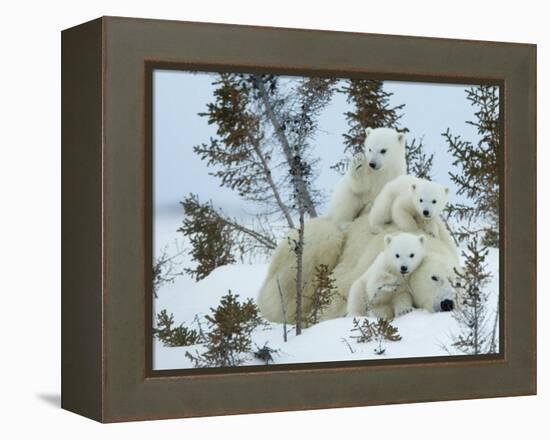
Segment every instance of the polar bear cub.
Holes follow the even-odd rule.
[[[445,228],[441,221],[440,214],[447,204],[448,188],[438,183],[408,175],[403,175],[394,179],[385,186],[374,202],[369,215],[370,226],[373,233],[379,233],[387,223],[394,223],[399,230],[406,232],[412,232],[418,229],[422,229],[431,236],[439,238],[441,230]]]
[[[366,138],[363,152],[354,157],[346,173],[336,186],[329,205],[327,217],[340,226],[345,226],[356,218],[364,209],[369,210],[374,200],[386,184],[393,179],[406,173],[405,148],[405,135],[389,128],[365,129]]]
[[[378,255],[372,264],[363,275],[352,284],[348,299],[348,316],[359,316],[366,315],[368,310],[378,318],[389,319],[411,311],[413,307],[413,299],[407,285],[408,278],[423,261],[425,254],[425,236],[406,233],[400,233],[394,236],[387,234],[384,238],[384,249]]]

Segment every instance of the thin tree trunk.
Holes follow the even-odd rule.
[[[475,306],[474,307],[473,330],[474,348],[474,354],[479,354],[480,350],[478,338],[479,337],[478,332],[479,328],[478,309],[479,305],[477,297],[474,296],[474,301]],[[475,291],[474,294],[475,296]]]
[[[283,150],[285,157],[290,168],[292,168],[294,160],[291,147],[274,110],[263,82],[260,77],[256,75],[254,79],[260,93],[263,102],[266,109],[266,113],[272,125]],[[308,190],[307,186],[302,176],[298,176],[295,180],[296,190],[304,202],[305,208],[309,216],[313,218],[318,216],[311,195]]]
[[[446,227],[449,234],[453,240],[454,243],[457,247],[457,249],[460,245],[455,235],[451,229],[448,222],[448,218],[446,218],[442,217],[443,222],[445,227]]]
[[[217,217],[218,215],[219,220],[223,222],[228,226],[245,234],[253,238],[270,250],[274,250],[276,247],[276,243],[270,238],[258,232],[241,225],[235,221],[232,220],[224,216],[218,212],[216,212]]]
[[[489,348],[489,353],[497,353],[496,341],[497,331],[497,324],[499,320],[499,311],[497,307],[494,320],[491,335],[491,340]]]
[[[298,240],[296,244],[296,260],[297,264],[296,281],[296,315],[295,319],[296,323],[296,335],[300,335],[302,331],[302,281],[303,263],[302,256],[303,258],[304,235],[304,207],[299,203],[300,212],[299,221]]]
[[[284,303],[284,299],[282,291],[280,284],[279,277],[277,277],[277,282],[278,290],[281,302],[281,306],[283,318],[283,336],[284,342],[287,342],[287,325],[286,308]]]
[[[276,185],[273,180],[272,175],[266,160],[261,151],[256,141],[254,141],[253,146],[254,150],[259,158],[265,177],[276,201],[277,205],[283,214],[290,228],[295,228],[294,223],[287,207],[283,202]]]

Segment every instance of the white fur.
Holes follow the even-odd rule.
[[[346,316],[347,310],[347,301],[351,285],[363,275],[384,247],[384,234],[371,234],[367,215],[362,215],[352,222],[344,234],[334,223],[322,218],[313,219],[306,222],[305,229],[304,264],[303,272],[304,292],[304,309],[306,314],[310,307],[308,298],[315,274],[315,267],[320,264],[326,264],[332,270],[338,292],[329,306],[323,313],[322,319],[329,319]],[[440,302],[444,299],[453,299],[453,293],[449,282],[454,276],[454,268],[459,268],[458,252],[452,240],[437,239],[426,235],[425,242],[426,255],[420,265],[408,279],[408,288],[415,307],[433,311],[440,311]],[[267,276],[257,299],[260,310],[265,318],[274,322],[283,322],[281,299],[279,292],[280,284],[288,324],[295,321],[295,289],[296,263],[294,254],[287,239],[283,239],[278,245],[272,256]],[[394,233],[399,232],[393,224],[385,228],[384,233]],[[431,279],[434,274],[440,281],[436,282]],[[291,232],[290,237],[295,239],[295,232]]]
[[[379,128],[375,129],[367,128],[364,152],[359,154],[354,157],[347,172],[337,185],[332,195],[328,210],[327,217],[338,225],[342,226],[354,220],[364,210],[368,211],[374,200],[386,183],[398,176],[406,174],[405,149],[405,135],[389,128]]]
[[[440,238],[440,232],[446,229],[440,217],[441,212],[446,206],[448,194],[448,189],[438,183],[418,178],[408,175],[398,177],[386,184],[374,202],[369,215],[371,230],[376,233],[381,231],[386,224],[394,223],[400,231],[412,232],[419,228],[436,238]]]
[[[338,262],[333,269],[333,275],[337,289],[339,293],[323,314],[323,319],[330,319],[345,316],[347,312],[347,300],[352,284],[364,274],[384,248],[384,234],[400,232],[394,225],[387,225],[382,234],[371,234],[368,216],[362,215],[354,221],[346,231],[346,241]],[[408,282],[415,306],[435,312],[441,298],[449,293],[447,288],[431,281],[431,275],[440,275],[443,280],[453,276],[455,267],[459,268],[458,252],[451,237],[447,240],[426,236],[425,241],[426,256],[421,264],[409,278]],[[420,235],[422,231],[416,230],[414,234]]]
[[[384,239],[384,248],[362,276],[354,282],[350,289],[347,312],[348,316],[363,316],[369,311],[379,318],[390,319],[412,310],[413,298],[404,286],[408,277],[413,273],[423,260],[425,253],[425,237],[406,233],[400,233],[394,236],[386,235]]]
[[[453,264],[453,259],[446,253],[432,252],[425,257],[422,263],[413,274],[409,277],[408,284],[408,288],[412,296],[414,306],[432,312],[437,312],[441,311],[441,303],[445,300],[452,300],[455,308],[460,305],[460,299],[456,297],[457,292],[453,287],[456,282],[456,271],[460,270],[457,262]]]
[[[288,323],[294,323],[296,314],[296,260],[292,240],[297,240],[297,231],[291,231],[278,245],[272,255],[267,275],[257,298],[257,304],[264,318],[273,322],[284,322],[284,317]],[[304,316],[309,312],[314,285],[313,280],[315,272],[315,268],[322,264],[327,265],[331,271],[338,260],[344,241],[344,234],[334,223],[324,218],[316,218],[306,221],[304,229],[303,277],[303,288],[302,309]],[[286,316],[282,316],[284,307]]]

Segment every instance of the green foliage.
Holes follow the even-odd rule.
[[[359,343],[377,342],[378,344],[374,351],[376,354],[381,355],[385,353],[385,349],[381,346],[384,341],[389,341],[394,342],[402,339],[398,332],[398,328],[391,325],[391,322],[380,318],[375,322],[370,322],[366,317],[362,322],[355,318],[354,318],[353,323],[354,327],[350,331],[360,334],[351,336],[354,339]]]
[[[197,344],[203,342],[203,338],[200,333],[195,330],[187,328],[182,325],[174,327],[174,321],[173,314],[168,315],[166,309],[162,309],[157,315],[157,327],[153,329],[153,335],[162,342],[164,346],[171,347],[187,346]]]
[[[400,121],[403,116],[404,104],[391,107],[390,100],[394,93],[385,91],[383,81],[377,80],[365,80],[351,79],[345,81],[343,86],[338,91],[347,95],[347,102],[353,105],[353,110],[346,112],[345,116],[349,126],[348,132],[344,134],[344,152],[351,156],[363,151],[366,137],[365,132],[366,127],[376,128],[386,127],[395,129],[405,133],[410,130],[400,126]],[[426,155],[422,141],[417,142],[414,138],[411,143],[406,145],[406,151],[407,173],[422,178],[430,178],[433,159],[433,155]],[[349,163],[349,159],[344,159],[331,167],[342,174],[346,171]]]
[[[318,323],[323,311],[329,306],[337,292],[332,272],[327,265],[321,264],[315,268],[315,276],[313,282],[315,287],[311,298],[311,310],[309,314],[305,319],[306,326],[310,326]]]
[[[453,164],[459,171],[455,173],[449,173],[451,180],[457,185],[459,195],[464,195],[472,202],[452,204],[447,207],[448,214],[459,222],[476,223],[476,230],[469,228],[459,237],[462,241],[475,232],[483,232],[483,243],[489,246],[498,246],[499,236],[499,197],[498,160],[500,145],[500,131],[499,90],[497,86],[482,85],[473,87],[466,90],[467,98],[475,109],[475,121],[465,121],[477,129],[480,139],[475,145],[459,136],[453,136],[449,129],[442,134],[454,159]]]
[[[216,127],[216,135],[207,142],[195,146],[194,150],[213,170],[210,174],[218,178],[221,185],[237,192],[243,199],[260,207],[250,224],[245,225],[236,219],[228,219],[217,210],[218,218],[228,226],[226,230],[233,240],[233,248],[242,257],[270,253],[276,246],[274,224],[283,218],[289,228],[296,228],[293,215],[303,215],[302,210],[310,217],[317,217],[316,206],[321,198],[320,192],[314,188],[311,178],[315,173],[315,165],[318,159],[310,155],[312,148],[310,144],[318,129],[318,118],[324,108],[328,105],[335,90],[334,79],[313,78],[287,79],[273,75],[222,73],[213,84],[215,88],[212,102],[208,103],[206,111],[198,114]]]
[[[367,127],[376,128],[385,127],[398,128],[400,119],[403,117],[400,111],[404,108],[404,104],[393,107],[390,104],[390,99],[393,94],[384,90],[383,85],[383,81],[374,80],[350,79],[345,81],[345,85],[339,91],[347,95],[347,102],[354,105],[354,110],[345,113],[346,119],[350,128],[348,133],[344,134],[345,152],[356,154],[363,151],[363,147],[365,140],[365,130]]]
[[[294,160],[293,151],[303,156],[301,160],[306,161],[304,152],[310,148],[309,141],[317,131],[317,117],[330,100],[334,80],[313,78],[294,80],[291,88],[280,86],[281,77],[269,75],[225,73],[219,75],[219,80],[215,81],[214,101],[207,105],[207,111],[198,115],[208,118],[208,123],[217,126],[216,136],[208,142],[194,147],[194,151],[211,167],[216,169],[212,174],[220,179],[221,185],[237,191],[243,199],[264,205],[270,213],[277,212],[287,221],[289,227],[294,227],[290,213],[292,200],[284,195],[286,189],[298,190],[306,205],[308,214],[312,217],[316,216],[315,205],[319,194],[298,175],[291,180],[281,175],[276,175],[271,171],[283,167],[292,168]],[[315,160],[307,165],[312,166]]]
[[[460,352],[466,354],[483,354],[495,351],[496,326],[490,331],[486,305],[487,296],[484,290],[491,278],[491,274],[487,270],[485,261],[488,254],[488,249],[480,244],[480,240],[477,235],[472,235],[469,239],[466,251],[462,253],[464,257],[464,263],[462,271],[456,273],[457,279],[457,297],[461,304],[453,312],[453,316],[459,324],[460,332],[453,336],[454,341],[452,345]]]
[[[203,279],[207,276],[216,268],[220,266],[234,263],[235,259],[232,250],[234,244],[231,234],[231,229],[227,224],[214,209],[211,203],[201,203],[196,195],[191,194],[181,203],[184,209],[185,215],[182,226],[178,231],[183,233],[189,239],[191,246],[190,254],[197,265],[195,269],[185,268],[185,272],[195,278],[196,281]]]
[[[375,322],[371,322],[365,317],[362,322],[355,318],[353,321],[354,326],[351,331],[359,333],[359,335],[352,336],[358,343],[366,343],[378,340],[380,338],[389,341],[398,341],[402,339],[398,332],[398,328],[391,325],[391,322],[380,318]]]
[[[213,367],[228,367],[240,365],[245,359],[244,355],[250,352],[252,344],[251,334],[258,326],[267,324],[260,316],[259,310],[251,299],[241,303],[238,299],[238,295],[234,295],[230,292],[221,298],[220,305],[215,309],[211,308],[211,314],[205,316],[209,330],[206,335],[205,352],[193,354],[186,352],[186,356],[191,360],[196,368]]]
[[[220,79],[215,82],[214,101],[207,105],[207,111],[198,114],[207,118],[208,124],[217,126],[217,138],[211,138],[210,142],[195,146],[194,150],[202,159],[207,161],[207,165],[218,169],[210,174],[219,178],[222,186],[235,190],[243,197],[247,198],[257,191],[259,186],[265,190],[263,179],[265,168],[269,165],[271,152],[261,152],[264,139],[264,135],[259,114],[250,107],[253,100],[250,81],[246,81],[241,75],[231,74],[220,74]]]

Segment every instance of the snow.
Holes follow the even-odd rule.
[[[352,338],[353,318],[341,318],[323,322],[303,330],[302,335],[296,336],[290,327],[287,343],[283,339],[283,324],[270,323],[269,328],[259,328],[254,331],[252,338],[254,346],[262,347],[266,342],[269,347],[279,351],[273,355],[274,362],[278,364],[356,360],[441,356],[449,355],[452,341],[452,335],[458,333],[458,326],[451,313],[430,313],[423,310],[416,310],[396,319],[391,323],[398,328],[403,340],[383,343],[384,355],[375,354],[378,342],[358,343]],[[267,271],[267,264],[235,264],[217,268],[205,279],[195,282],[187,276],[181,276],[174,283],[163,286],[155,303],[155,312],[165,309],[174,315],[175,325],[182,323],[196,329],[196,316],[200,318],[209,313],[211,308],[217,307],[221,298],[230,290],[242,300],[256,297]],[[187,351],[194,353],[203,349],[201,345],[182,347],[164,347],[162,343],[155,339],[153,357],[154,368],[159,370],[193,368],[192,362],[184,356]],[[490,323],[498,304],[498,250],[492,248],[488,257],[488,268],[493,274],[493,278],[488,288],[488,306]],[[258,365],[262,363],[250,355],[243,365]]]

